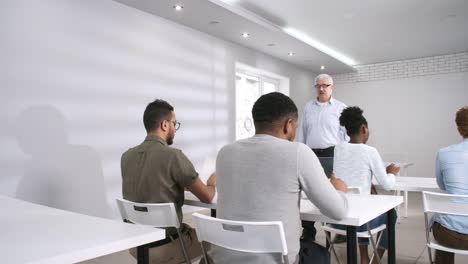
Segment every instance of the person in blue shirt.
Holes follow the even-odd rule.
[[[332,96],[334,89],[334,85],[333,78],[327,74],[320,74],[315,79],[315,85],[316,97],[308,102],[305,106],[299,122],[299,126],[297,129],[297,141],[305,144],[310,147],[319,159],[327,174],[327,177],[330,177],[330,172],[333,165],[334,146],[342,142],[348,142],[345,129],[339,123],[339,117],[346,105]],[[314,226],[315,222],[307,221],[302,221],[303,231],[302,240],[311,242],[315,240],[316,234],[316,230]],[[337,235],[334,242],[345,242],[347,237]]]
[[[440,149],[437,154],[436,163],[436,173],[437,183],[440,188],[450,194],[464,195],[468,195],[468,106],[465,106],[457,111],[455,119],[458,131],[464,140],[460,143],[456,144]],[[453,248],[468,250],[468,217],[443,214],[436,214],[432,219],[432,227],[434,238],[442,245]],[[454,253],[436,250],[435,257],[435,263],[454,264]]]

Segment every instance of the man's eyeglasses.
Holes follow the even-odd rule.
[[[316,83],[315,88],[319,89],[320,88],[327,88],[333,84],[317,84]]]
[[[176,120],[175,121],[169,120],[166,121],[173,123],[174,125],[175,130],[178,130],[180,127],[181,123]]]

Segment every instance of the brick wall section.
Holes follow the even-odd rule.
[[[451,73],[464,72],[468,72],[468,52],[454,54],[437,56],[389,62],[354,66],[358,70],[356,72],[334,75],[333,77],[335,83],[345,83],[364,82],[380,80],[397,79],[407,78],[419,76]]]

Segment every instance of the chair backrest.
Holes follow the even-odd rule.
[[[180,228],[180,223],[173,203],[138,203],[118,198],[117,199],[117,203],[121,216],[123,220],[127,220],[133,223],[137,224],[146,225],[154,227],[173,227]]]
[[[423,199],[424,213],[440,213],[454,215],[464,216],[468,216],[468,195],[457,195],[441,193],[429,192],[423,192]]]
[[[361,188],[359,187],[352,186],[348,186],[348,192],[346,193],[357,194],[361,194]]]
[[[280,253],[285,257],[288,253],[287,246],[283,226],[281,221],[260,222],[232,221],[211,217],[194,212],[193,217],[198,238],[200,242],[205,241],[227,249],[243,252],[254,253]]]

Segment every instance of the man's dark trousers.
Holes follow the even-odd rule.
[[[302,238],[304,241],[308,241],[310,242],[315,241],[316,234],[316,230],[315,225],[314,227],[315,222],[307,221],[302,221],[301,220],[303,229]],[[334,146],[331,147],[323,149],[312,149],[318,158],[323,157],[333,158],[334,156]]]

